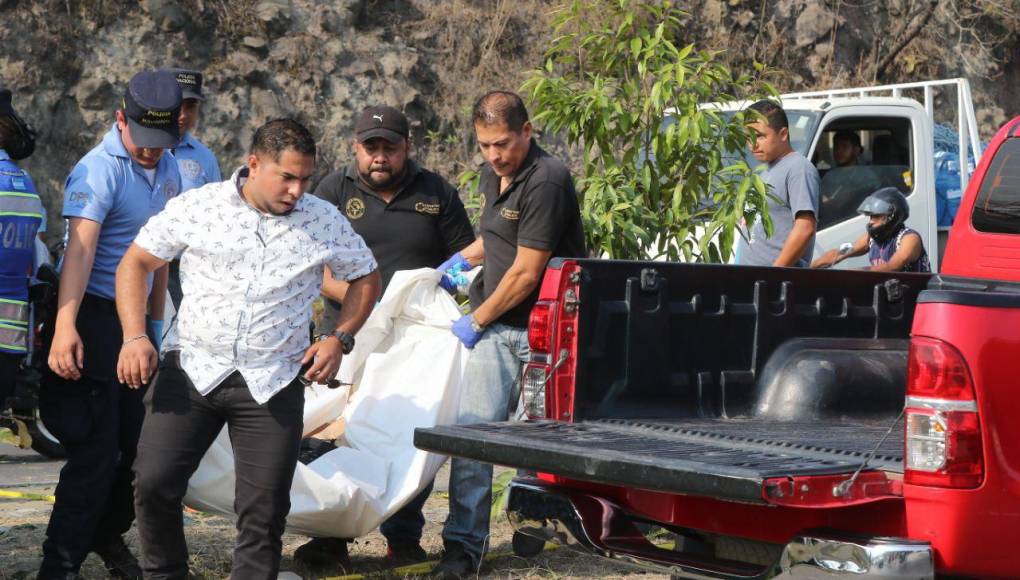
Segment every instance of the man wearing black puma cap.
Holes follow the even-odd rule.
[[[179,143],[178,115],[183,97],[172,73],[144,71],[135,75],[129,83],[115,121],[100,143],[78,162],[64,184],[63,217],[67,219],[67,244],[62,264],[54,335],[40,391],[40,415],[68,452],[55,493],[56,498],[43,547],[44,558],[37,578],[75,578],[89,551],[99,553],[111,575],[117,578],[141,578],[141,569],[121,538],[134,521],[132,468],[144,412],[142,401],[145,389],[134,390],[118,381],[116,369],[123,334],[114,302],[114,275],[123,255],[147,220],[162,210],[167,200],[180,193],[181,181],[176,162],[163,152]],[[165,267],[148,279],[150,318],[162,321],[167,275]]]

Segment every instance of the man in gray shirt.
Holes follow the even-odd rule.
[[[768,211],[773,225],[772,237],[767,237],[760,216],[751,228],[749,245],[740,252],[738,263],[744,265],[790,267],[809,267],[812,257],[819,206],[820,179],[816,168],[802,155],[791,147],[787,116],[780,105],[771,100],[761,100],[750,106],[762,116],[749,124],[756,136],[751,146],[755,158],[769,165],[762,176],[769,187]]]

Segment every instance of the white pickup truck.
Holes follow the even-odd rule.
[[[934,134],[937,107],[951,107],[958,136],[957,152],[967,152],[973,161],[968,165],[968,155],[957,155],[960,167],[953,167],[960,180],[960,191],[964,191],[971,171],[981,156],[982,148],[976,125],[969,84],[966,79],[945,80],[826,91],[783,94],[780,98],[789,120],[792,146],[815,164],[821,176],[821,204],[814,256],[856,239],[865,231],[865,218],[855,213],[861,201],[878,187],[893,186],[901,190],[910,202],[910,215],[907,224],[921,234],[933,269],[937,270],[949,228],[937,226],[936,165]],[[854,132],[860,139],[863,151],[854,167],[838,167],[833,158],[834,136],[841,131]],[[867,266],[865,256],[842,261],[840,269]],[[747,103],[733,103],[719,106],[722,111],[742,109]],[[749,163],[758,163],[748,154]]]

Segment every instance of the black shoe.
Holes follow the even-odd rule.
[[[427,552],[422,548],[418,542],[395,542],[387,544],[386,562],[389,567],[401,567],[426,561],[429,558]]]
[[[431,577],[440,580],[462,580],[476,576],[479,567],[458,543],[447,549],[440,561],[431,572]]]
[[[293,555],[293,560],[309,568],[318,569],[327,569],[338,568],[345,572],[352,570],[352,566],[348,554],[348,540],[333,538],[312,538],[311,540],[296,549]]]
[[[142,580],[143,576],[138,561],[131,552],[121,536],[117,536],[114,540],[102,547],[91,550],[99,555],[111,577],[124,580]]]

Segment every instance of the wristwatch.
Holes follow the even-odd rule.
[[[341,331],[334,331],[333,333],[320,335],[317,339],[318,342],[333,337],[337,338],[340,342],[342,347],[342,354],[349,354],[353,349],[355,345],[355,337],[347,332]]]
[[[469,319],[473,331],[477,333],[481,333],[485,328],[476,321],[472,314]]]

